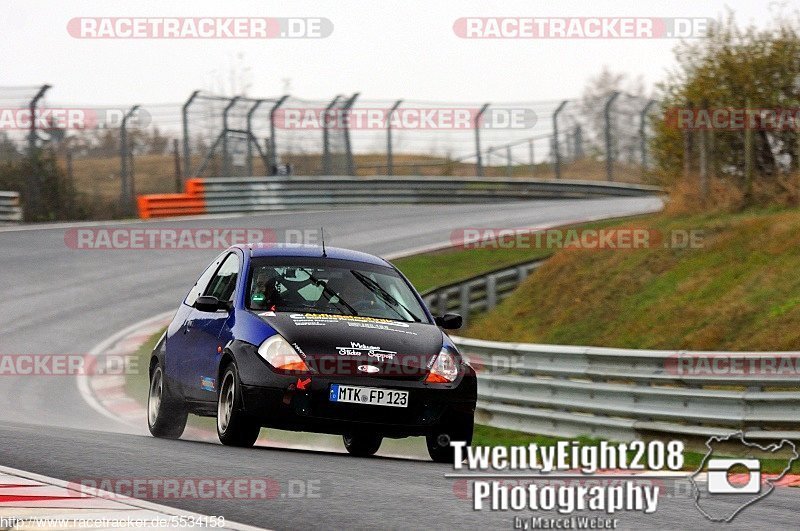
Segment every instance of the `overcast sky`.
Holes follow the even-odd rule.
[[[601,40],[461,39],[454,34],[453,22],[460,17],[526,16],[535,17],[617,16],[644,17],[719,17],[728,6],[734,10],[740,23],[753,22],[762,26],[776,10],[793,11],[799,3],[753,0],[703,1],[516,1],[488,2],[453,0],[401,1],[215,1],[195,0],[190,2],[5,0],[0,25],[4,43],[0,61],[1,86],[52,84],[49,101],[99,104],[179,102],[195,89],[224,88],[229,91],[232,77],[249,85],[246,92],[252,96],[272,96],[282,93],[288,78],[292,95],[308,98],[327,98],[336,93],[362,92],[362,98],[402,98],[422,100],[488,101],[551,100],[579,96],[586,81],[606,64],[614,70],[642,76],[648,85],[660,80],[673,62],[674,39]],[[326,39],[214,40],[166,40],[76,39],[67,32],[67,22],[76,17],[325,17],[333,23],[333,33]],[[231,77],[232,64],[240,74]]]

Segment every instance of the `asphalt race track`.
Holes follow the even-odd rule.
[[[247,524],[271,528],[323,527],[327,528],[408,527],[511,528],[513,516],[531,516],[527,513],[475,511],[446,475],[452,468],[430,462],[382,457],[359,459],[335,453],[264,448],[245,450],[194,441],[165,441],[146,436],[121,423],[117,424],[91,409],[84,401],[73,378],[61,376],[0,376],[0,464],[69,481],[89,477],[214,477],[272,478],[284,488],[292,481],[313,481],[319,488],[318,496],[262,500],[190,499],[153,501]],[[109,336],[131,324],[176,307],[206,263],[220,251],[95,251],[69,249],[64,243],[64,226],[0,228],[0,269],[2,273],[2,353],[51,354],[85,353]],[[383,255],[449,240],[452,230],[467,227],[524,227],[594,217],[628,215],[660,208],[660,200],[653,198],[618,199],[537,201],[499,204],[438,206],[400,206],[319,212],[283,213],[243,217],[194,219],[148,223],[147,227],[313,229],[324,225],[327,243]],[[737,517],[729,529],[751,529],[769,522],[771,528],[796,527],[797,490],[779,489]],[[617,514],[622,527],[696,528],[708,525],[686,496],[662,499],[655,515]]]

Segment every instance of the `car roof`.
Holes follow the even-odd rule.
[[[293,244],[273,244],[253,243],[251,244],[239,245],[233,246],[254,257],[322,257],[322,247],[315,245]],[[337,247],[325,246],[326,258],[347,260],[383,266],[392,266],[382,258],[366,253]]]

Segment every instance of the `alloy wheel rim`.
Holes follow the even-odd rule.
[[[217,419],[219,432],[224,433],[227,429],[232,415],[235,396],[235,387],[232,373],[227,373],[224,380],[220,393]]]
[[[161,369],[157,368],[153,375],[150,387],[150,391],[148,397],[148,421],[152,427],[155,423],[158,417],[163,391],[163,381]]]

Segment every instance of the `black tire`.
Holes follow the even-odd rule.
[[[173,395],[168,386],[168,381],[164,376],[162,365],[158,363],[151,369],[147,411],[149,432],[154,436],[161,438],[176,439],[181,436],[187,423],[188,411],[182,399]]]
[[[246,414],[242,407],[241,385],[236,365],[232,362],[225,367],[218,394],[217,423],[217,431],[220,442],[224,445],[239,447],[252,447],[257,439],[261,428],[260,424]]]
[[[474,419],[471,415],[444,424],[435,432],[426,436],[426,441],[429,454],[433,461],[439,463],[448,463],[453,464],[455,459],[455,452],[450,443],[452,441],[464,441],[467,446],[471,445],[474,425]]]
[[[374,455],[380,448],[383,438],[382,436],[370,434],[349,434],[343,436],[343,442],[349,454],[358,457],[366,457]]]

